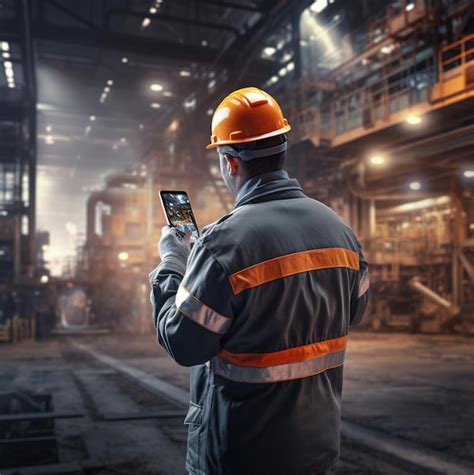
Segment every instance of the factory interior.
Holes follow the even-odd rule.
[[[474,474],[474,103],[474,1],[461,0],[0,0],[0,474],[184,474],[187,430],[183,422],[188,403],[189,369],[175,363],[156,341],[148,275],[160,262],[157,246],[165,221],[158,190],[187,190],[199,229],[233,210],[234,198],[223,181],[215,149],[207,150],[214,110],[232,90],[253,85],[275,96],[291,126],[285,170],[299,182],[306,194],[332,208],[350,225],[361,244],[370,269],[370,301],[362,323],[350,332],[344,373],[341,448],[336,474]]]

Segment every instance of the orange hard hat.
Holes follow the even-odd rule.
[[[268,138],[288,132],[291,128],[280,107],[276,101],[271,95],[256,87],[247,87],[235,91],[224,98],[215,111],[212,120],[212,129],[211,142],[206,148],[214,148],[220,145],[245,143]]]

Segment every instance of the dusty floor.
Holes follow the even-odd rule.
[[[0,420],[3,438],[0,442],[0,474],[5,475],[14,473],[165,474],[183,474],[186,435],[182,408],[146,389],[133,379],[78,348],[78,343],[120,360],[125,365],[186,390],[188,386],[188,370],[178,366],[166,355],[151,336],[106,335],[62,337],[38,343],[23,342],[15,346],[0,346],[0,409],[3,414],[29,412],[11,395],[51,394],[53,413],[65,416],[38,428],[27,422],[19,422],[8,432]],[[474,473],[474,384],[473,371],[474,349],[472,337],[393,334],[354,332],[350,338],[345,368],[342,452],[337,474],[391,474]],[[11,469],[19,466],[30,467],[18,472]]]

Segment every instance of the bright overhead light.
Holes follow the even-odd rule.
[[[110,87],[106,86],[105,88],[104,86],[104,93],[106,93],[110,92]]]
[[[414,3],[410,3],[406,5],[405,9],[407,12],[413,10],[415,8],[415,4]]]
[[[54,144],[54,141],[51,135],[47,135],[45,138],[45,143],[48,144]]]
[[[163,94],[163,96],[168,97],[172,97],[173,95],[173,93],[169,91],[164,91]]]
[[[316,13],[320,13],[321,12],[326,8],[328,4],[328,0],[317,0],[310,6],[310,10]]]
[[[129,256],[128,252],[123,251],[118,254],[118,259],[122,261],[124,261],[128,260]]]
[[[201,43],[202,46],[205,47],[209,44],[208,43],[206,40],[202,40]]]
[[[181,77],[190,77],[191,75],[190,71],[186,70],[181,70],[180,73],[179,73]]]
[[[1,45],[1,49],[4,51],[8,51],[10,50],[9,43],[7,42],[2,42]]]
[[[123,62],[121,63],[127,63],[128,62],[128,58],[126,57],[122,57],[121,61]]]
[[[421,117],[417,115],[408,115],[405,120],[407,121],[405,122],[411,125],[417,125],[421,123],[422,121]]]
[[[263,51],[264,55],[270,57],[274,55],[276,51],[276,48],[271,46],[268,46],[263,49]]]
[[[287,69],[288,68],[284,67],[280,69],[278,73],[281,77],[285,76],[287,73]]]
[[[154,83],[150,85],[150,90],[156,92],[162,91],[163,90],[163,86],[161,84],[157,83]]]
[[[374,155],[370,157],[370,163],[374,165],[383,165],[385,162],[385,158],[382,156],[378,155]]]
[[[47,125],[45,130],[47,131],[45,132],[50,132],[52,131],[52,127],[51,125]]]
[[[214,79],[212,79],[208,84],[208,88],[210,89],[214,88],[216,84],[216,80]]]
[[[90,121],[92,121],[92,122],[96,120],[96,116],[92,115],[90,117]]]
[[[381,53],[387,55],[391,53],[395,48],[395,47],[392,43],[391,45],[387,45],[382,47],[380,50]]]
[[[13,83],[8,83],[8,87],[11,88],[15,88],[15,84]]]
[[[11,69],[5,69],[5,74],[7,77],[7,78],[9,77],[13,77],[14,75],[13,70]]]
[[[195,107],[196,103],[196,99],[194,97],[193,99],[186,101],[183,104],[186,109],[191,109]]]
[[[271,83],[269,84],[274,84],[274,83],[278,82],[279,79],[278,76],[274,75],[276,76],[272,76],[269,81]]]
[[[112,86],[114,84],[113,80],[108,80],[107,83],[108,86]]]
[[[412,190],[416,191],[420,189],[421,187],[421,186],[420,182],[416,181],[409,183],[409,188]]]
[[[172,121],[169,127],[169,130],[172,131],[176,131],[178,127],[179,123],[177,119],[176,119]]]
[[[13,65],[11,61],[5,61],[4,63],[4,67],[7,69],[12,69],[13,67]]]
[[[2,52],[2,57],[6,59],[10,58],[10,53],[8,52]]]
[[[294,70],[295,66],[295,63],[293,62],[289,62],[291,63],[288,63],[286,67],[288,72]]]
[[[210,116],[213,114],[214,110],[215,109],[208,109],[207,111],[207,115]]]
[[[151,19],[147,17],[145,17],[142,22],[142,27],[145,28],[149,26],[151,22]]]
[[[44,284],[48,283],[49,279],[48,275],[42,275],[40,279],[40,283]]]
[[[151,103],[150,106],[150,107],[154,109],[158,109],[162,106],[161,105],[160,103],[153,102],[155,103]]]
[[[463,174],[465,176],[463,177],[470,178],[474,178],[474,169],[470,170],[465,170]]]
[[[156,14],[157,12],[157,8],[155,7],[150,7],[149,9],[149,13],[152,14]]]

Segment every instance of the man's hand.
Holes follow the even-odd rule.
[[[191,233],[184,234],[177,229],[167,225],[162,228],[162,234],[158,246],[158,251],[162,261],[173,261],[178,263],[185,268],[190,251],[190,241]]]

